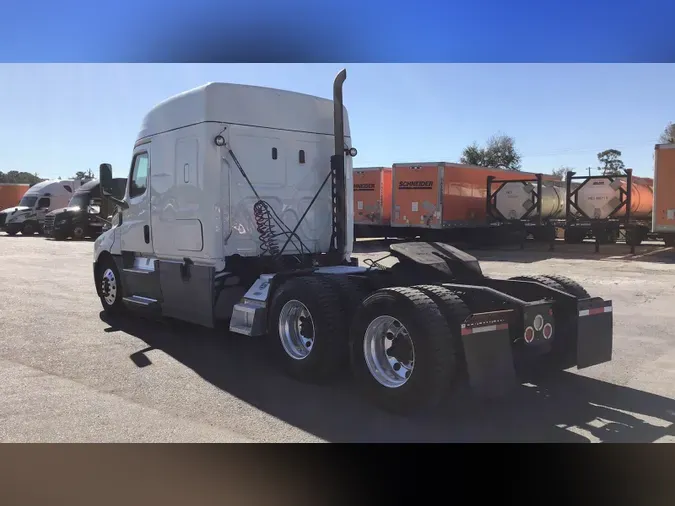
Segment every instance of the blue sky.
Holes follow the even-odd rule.
[[[17,170],[36,172],[44,177],[69,177],[79,170],[96,169],[102,161],[112,162],[116,176],[126,176],[132,148],[143,116],[155,104],[172,95],[213,80],[268,86],[331,97],[333,75],[344,66],[349,70],[344,95],[350,115],[354,144],[359,150],[356,166],[388,165],[398,161],[457,161],[464,146],[499,132],[513,136],[523,156],[523,170],[548,172],[562,164],[580,169],[597,164],[596,153],[609,148],[621,149],[626,166],[634,168],[637,175],[650,176],[653,164],[653,146],[668,121],[675,121],[675,104],[669,100],[675,87],[675,65],[621,64],[184,64],[1,64],[0,69],[0,136],[3,140],[0,155],[0,171]]]

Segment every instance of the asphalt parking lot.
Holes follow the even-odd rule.
[[[576,278],[593,294],[614,300],[615,345],[613,362],[579,372],[562,372],[537,384],[525,384],[509,400],[487,403],[457,395],[438,413],[405,420],[380,412],[361,400],[347,376],[331,386],[310,386],[294,382],[277,372],[266,351],[265,340],[231,336],[224,331],[208,331],[190,325],[133,318],[123,323],[104,321],[94,287],[91,267],[93,247],[92,242],[56,242],[39,237],[9,237],[0,233],[0,440],[6,442],[322,442],[530,441],[535,442],[675,442],[675,274],[675,252],[650,246],[639,248],[635,257],[625,258],[626,246],[604,247],[600,254],[592,254],[593,245],[582,245],[575,251],[521,251],[479,252],[484,272],[493,276],[556,273]],[[384,245],[378,241],[359,245],[360,258],[383,256]]]

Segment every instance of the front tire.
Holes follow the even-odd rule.
[[[350,348],[353,372],[359,386],[372,403],[387,411],[402,415],[437,406],[444,397],[457,371],[456,357],[449,327],[445,318],[434,301],[418,289],[397,287],[378,290],[365,299],[355,316],[350,335]]]
[[[347,363],[348,356],[346,319],[341,311],[340,305],[336,303],[337,294],[330,283],[318,277],[303,276],[291,279],[282,284],[275,294],[271,302],[269,322],[270,337],[274,342],[276,353],[288,375],[300,381],[312,383],[323,383],[333,378]]]
[[[74,240],[81,240],[85,238],[85,232],[84,227],[80,226],[75,226],[72,233],[72,236]]]
[[[38,230],[38,229],[37,225],[32,222],[28,221],[29,222],[25,222],[23,226],[21,231],[22,235],[27,236],[33,236]]]
[[[115,315],[120,314],[123,310],[123,288],[121,284],[121,277],[113,259],[108,257],[102,260],[97,270],[96,287],[104,312],[109,315]]]

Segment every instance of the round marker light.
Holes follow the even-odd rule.
[[[220,135],[219,135],[215,137],[215,144],[218,146],[223,146],[225,143],[225,138]]]
[[[524,338],[526,343],[530,343],[534,340],[535,334],[533,327],[527,327],[524,333]]]
[[[357,156],[358,152],[357,149],[352,147],[348,151],[349,156],[353,157]]]
[[[543,335],[545,339],[550,339],[552,335],[553,331],[552,325],[550,323],[546,323],[543,328]]]
[[[543,316],[539,314],[535,316],[533,324],[534,328],[537,332],[541,331],[541,330],[544,325],[544,321]]]

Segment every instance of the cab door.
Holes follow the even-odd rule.
[[[39,224],[45,223],[44,222],[46,214],[50,211],[51,201],[50,197],[41,197],[38,201],[36,207],[36,218]]]
[[[150,180],[151,171],[150,164],[150,143],[136,147],[134,151],[126,190],[125,199],[129,207],[120,212],[120,238],[122,251],[131,252],[142,255],[148,255],[153,252],[151,235]]]

